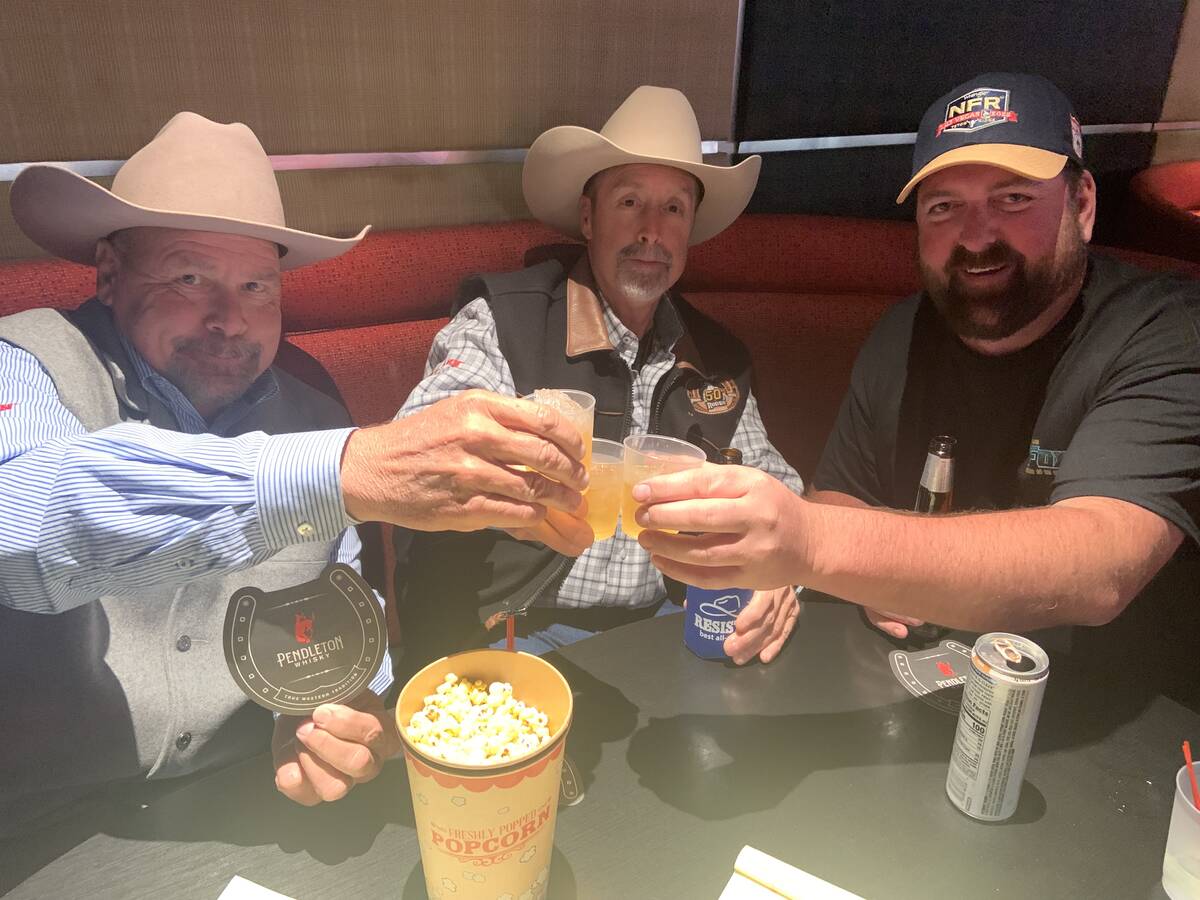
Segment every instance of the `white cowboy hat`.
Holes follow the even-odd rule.
[[[133,155],[117,172],[110,191],[65,168],[51,164],[30,165],[20,173],[11,186],[10,203],[15,220],[28,237],[55,256],[94,266],[96,241],[122,229],[146,226],[226,233],[270,240],[281,247],[281,269],[292,269],[339,255],[354,247],[370,229],[367,225],[355,238],[333,238],[286,228],[278,185],[268,156],[251,130],[242,123],[220,124],[191,112],[178,112],[149,143]]]
[[[537,137],[526,157],[523,173],[523,191],[529,210],[541,221],[573,237],[580,238],[578,201],[584,186],[591,175],[614,166],[639,163],[666,165],[691,173],[704,185],[703,199],[696,212],[690,243],[697,244],[714,236],[731,224],[747,205],[757,182],[762,157],[754,155],[731,167],[703,164],[699,127],[692,106],[681,92],[669,88],[642,86],[637,88],[610,117],[599,133],[577,126],[558,126]]]

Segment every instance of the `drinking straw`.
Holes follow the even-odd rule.
[[[1185,740],[1182,746],[1190,781],[1194,807],[1200,811],[1200,787],[1198,787],[1195,771],[1191,754],[1189,741]]]
[[[506,619],[506,649],[512,652],[515,648],[515,618],[511,616]]]

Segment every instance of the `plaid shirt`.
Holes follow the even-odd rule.
[[[396,417],[404,417],[464,390],[479,388],[510,396],[517,394],[509,366],[500,350],[493,315],[485,299],[477,297],[437,334],[428,357],[424,378],[408,398]],[[614,538],[597,542],[577,559],[556,597],[540,601],[536,605],[564,608],[605,607],[645,607],[666,597],[662,576],[650,563],[649,554],[619,528]],[[647,432],[651,400],[655,386],[675,365],[672,349],[682,330],[672,308],[663,302],[656,315],[655,343],[639,371],[633,372],[632,434]],[[803,490],[801,478],[770,443],[752,394],[747,401],[731,442],[743,452],[743,463],[771,474],[799,495]],[[604,319],[612,345],[631,370],[638,355],[639,337],[623,325],[607,303],[603,303]]]

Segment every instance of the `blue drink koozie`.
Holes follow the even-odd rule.
[[[706,659],[727,659],[723,646],[725,640],[734,630],[734,620],[753,595],[753,590],[731,588],[715,590],[706,590],[688,585],[686,593],[684,640],[686,646],[699,657]]]

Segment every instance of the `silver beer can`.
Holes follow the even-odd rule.
[[[1049,660],[1045,651],[1034,642],[1014,634],[994,632],[982,635],[974,645],[971,668],[966,680],[946,785],[948,797],[961,812],[984,821],[999,821],[1009,818],[1016,809],[1048,676]]]

